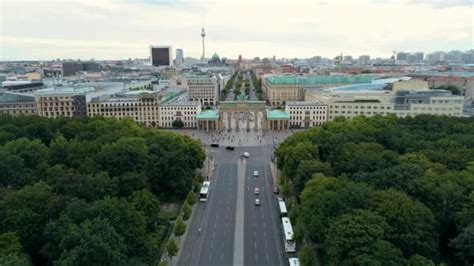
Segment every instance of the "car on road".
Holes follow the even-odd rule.
[[[255,199],[255,202],[254,203],[256,206],[260,206],[261,203],[259,199]]]
[[[254,178],[255,177],[258,177],[259,175],[259,173],[256,169],[253,173]]]
[[[227,146],[226,149],[231,151],[235,150],[235,147],[233,146]]]
[[[280,191],[278,186],[274,186],[273,189],[273,193],[275,194],[279,194],[279,190]]]
[[[251,155],[247,152],[244,152],[243,155],[244,157],[249,158],[250,156]]]
[[[257,187],[255,187],[254,190],[254,194],[258,195],[259,193],[260,195],[260,189]]]
[[[284,200],[284,198],[282,197],[277,197],[277,202],[283,202]]]
[[[215,143],[210,144],[211,147],[219,147],[219,144]]]

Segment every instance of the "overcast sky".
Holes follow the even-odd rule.
[[[173,49],[182,48],[185,56],[201,57],[201,29],[203,22],[206,30],[206,56],[210,57],[216,51],[221,57],[236,58],[240,53],[244,58],[271,57],[301,58],[319,55],[331,58],[341,53],[354,56],[368,54],[374,57],[389,57],[393,50],[414,52],[419,51],[430,52],[440,50],[466,50],[474,48],[474,17],[473,0],[329,0],[325,1],[293,0],[239,0],[221,1],[185,0],[179,1],[133,0],[70,0],[66,1],[32,0],[0,0],[1,17],[0,60],[48,60],[57,58],[106,59],[144,58],[149,56],[149,45],[172,45]]]

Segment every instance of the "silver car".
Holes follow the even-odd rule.
[[[255,206],[260,206],[261,203],[259,199],[255,199],[255,203],[254,201]]]

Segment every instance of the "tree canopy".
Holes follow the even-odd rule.
[[[298,239],[304,247],[317,248],[303,248],[301,256],[308,259],[308,253],[321,254],[322,263],[335,264],[367,264],[380,265],[391,264],[430,265],[441,262],[454,265],[470,265],[474,262],[472,254],[472,224],[474,214],[474,118],[459,118],[421,115],[401,119],[391,116],[359,117],[349,120],[339,118],[321,126],[298,132],[287,138],[275,151],[278,165],[289,187],[290,198],[295,198],[293,208],[297,209],[292,218]]]
[[[160,202],[183,202],[196,180],[195,169],[202,167],[205,156],[201,143],[188,137],[165,131],[141,127],[129,119],[120,120],[105,118],[63,118],[49,119],[31,116],[0,116],[0,264],[5,265],[152,265],[158,263],[160,253],[166,249],[166,238],[172,229],[169,215],[163,213]]]

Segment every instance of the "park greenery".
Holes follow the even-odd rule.
[[[262,88],[262,82],[261,78],[259,79],[258,80],[254,72],[250,72],[252,81],[256,92],[256,95],[259,101],[260,101],[264,100]]]
[[[289,215],[293,224],[302,265],[473,265],[474,258],[474,118],[458,118],[421,115],[416,117],[399,119],[394,116],[380,117],[357,117],[351,120],[337,119],[324,125],[293,134],[283,142],[275,151],[278,166],[283,176],[283,192],[288,193],[290,209]]]
[[[157,265],[163,251],[167,249],[170,256],[178,251],[167,239],[172,230],[172,223],[179,211],[172,213],[162,207],[171,203],[180,203],[186,199],[188,206],[184,206],[183,215],[190,217],[189,209],[196,197],[188,194],[196,184],[196,169],[202,167],[205,157],[200,143],[188,137],[165,131],[142,127],[128,119],[120,120],[108,118],[62,118],[50,119],[32,116],[0,116],[0,265]]]
[[[135,91],[146,90],[152,91],[153,89],[153,85],[151,84],[147,84],[149,85],[138,86],[136,87],[132,86],[128,89],[131,91]]]
[[[431,88],[431,89],[438,90],[446,90],[450,91],[453,95],[462,95],[462,93],[457,86],[453,85],[446,85],[448,86],[443,85],[442,86],[436,87]]]

